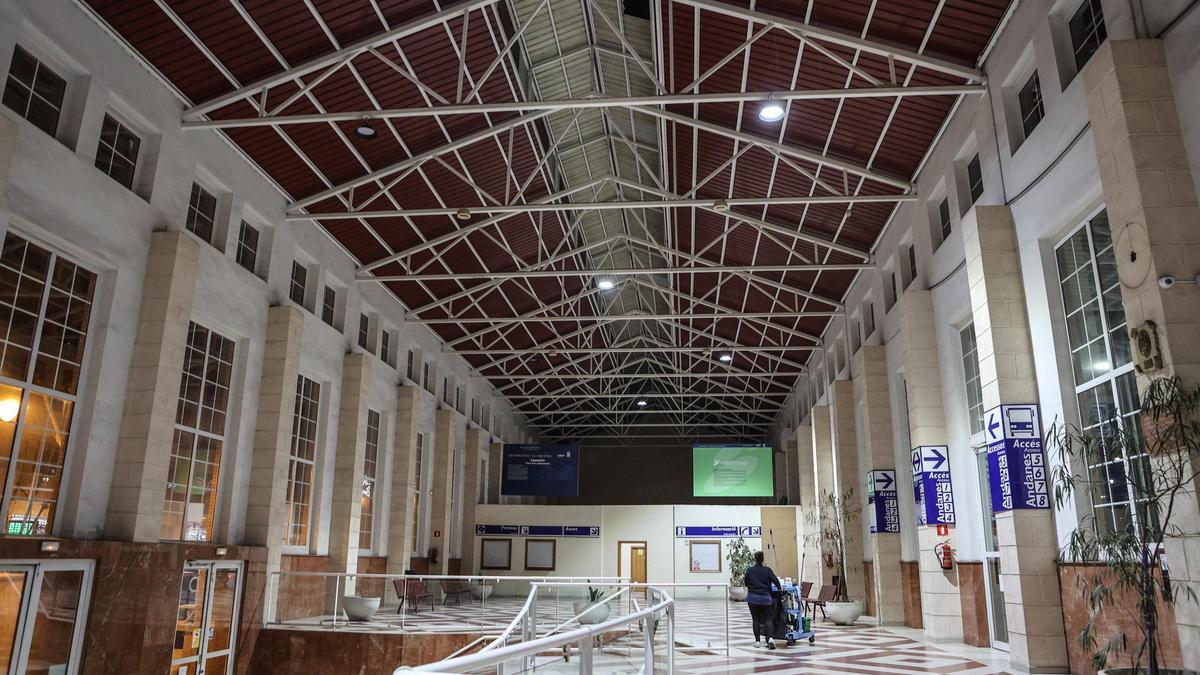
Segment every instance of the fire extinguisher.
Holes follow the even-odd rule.
[[[948,540],[936,545],[933,549],[942,570],[952,570],[954,566],[954,551]]]
[[[833,555],[831,552],[826,552],[823,557],[824,557],[824,562],[826,567],[831,568],[834,566]]]

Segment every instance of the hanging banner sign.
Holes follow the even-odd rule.
[[[598,538],[600,528],[596,526],[524,525],[495,525],[477,524],[474,532],[478,536],[538,537],[571,537]]]
[[[871,533],[900,533],[900,523],[895,470],[874,470],[867,473],[868,489],[868,507]]]
[[[501,494],[508,495],[570,497],[578,496],[579,466],[579,447],[566,445],[505,444],[503,448]]]
[[[756,538],[762,536],[760,526],[747,526],[732,525],[728,526],[676,526],[675,531],[676,538],[723,538],[745,537]]]
[[[955,523],[955,515],[948,450],[947,446],[919,446],[911,451],[913,474],[913,484],[917,525],[949,525]]]
[[[1050,497],[1040,424],[1039,406],[1035,404],[998,405],[985,414],[985,435],[988,446],[988,472],[992,511],[999,512],[1020,509],[1050,509]]]

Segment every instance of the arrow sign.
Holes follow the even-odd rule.
[[[993,412],[989,417],[988,431],[992,439],[996,439],[998,437],[996,432],[1001,426],[1000,422],[997,418],[996,414]]]
[[[876,490],[890,490],[895,483],[894,473],[889,471],[876,471],[877,480],[883,481],[882,485],[876,483]]]
[[[922,458],[925,464],[933,464],[929,466],[925,470],[939,470],[946,461],[946,455],[941,452],[937,447],[927,447],[925,453]]]

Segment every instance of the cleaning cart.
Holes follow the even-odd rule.
[[[784,583],[781,594],[782,615],[786,616],[784,623],[786,627],[782,632],[782,638],[786,640],[787,646],[793,646],[797,642],[805,639],[810,643],[815,642],[815,634],[812,629],[810,617],[805,616],[800,586],[793,584]]]

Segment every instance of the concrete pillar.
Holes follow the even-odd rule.
[[[415,472],[419,403],[423,392],[418,385],[398,386],[393,459],[391,466],[391,484],[389,510],[387,549],[387,574],[403,574],[408,568],[410,558],[413,554],[412,540],[414,535],[412,509],[416,491]],[[388,587],[389,598],[394,598],[394,589]]]
[[[1016,229],[1008,206],[978,206],[963,219],[962,230],[980,374],[984,411],[1002,404],[1038,403],[1038,392],[1020,266]],[[997,514],[997,534],[1010,654],[1013,667],[1041,672],[1064,670],[1068,667],[1062,610],[1058,591],[1057,540],[1053,510],[1015,509]],[[968,595],[982,594],[987,572],[985,568],[976,583],[981,587],[964,589],[963,604],[973,605]],[[974,620],[969,610],[964,612],[964,626],[969,637],[983,630],[970,630],[969,622],[988,624]],[[981,635],[974,640],[982,646],[988,642]]]
[[[857,363],[855,369],[859,374],[855,381],[855,397],[860,413],[859,441],[867,450],[868,465],[860,473],[865,476],[868,471],[895,470],[893,435],[886,352],[886,347],[863,345],[855,357]],[[871,535],[872,547],[873,588],[867,588],[866,593],[874,595],[877,617],[881,625],[901,625],[905,622],[903,595],[897,591],[902,585],[900,561],[901,557],[901,534],[895,533],[879,532]]]
[[[800,503],[798,445],[795,432],[788,430],[785,443],[786,474],[785,479],[785,492],[788,505],[796,505]]]
[[[931,291],[910,289],[899,299],[904,373],[911,443],[912,447],[946,445],[946,434],[935,320]],[[963,637],[961,604],[956,570],[943,571],[932,553],[938,542],[949,540],[955,547],[953,528],[949,535],[939,536],[934,525],[918,526],[918,560],[922,605],[922,618],[926,638],[933,641],[961,641]],[[911,478],[911,467],[900,473]]]
[[[1084,69],[1084,83],[1120,277],[1137,286],[1120,285],[1128,327],[1137,327],[1150,320],[1156,324],[1164,363],[1162,371],[1138,375],[1139,391],[1144,391],[1153,377],[1176,375],[1192,386],[1200,381],[1200,297],[1190,285],[1161,290],[1156,280],[1167,273],[1186,280],[1195,273],[1200,262],[1200,214],[1193,175],[1187,157],[1161,41],[1157,40],[1106,41]],[[1172,525],[1178,532],[1165,538],[1172,582],[1198,587],[1200,581],[1200,509],[1196,501],[1199,483],[1176,505]],[[1174,612],[1181,645],[1200,645],[1200,602],[1181,593]],[[1184,668],[1200,669],[1200,648],[1183,650]]]
[[[361,508],[361,495],[366,444],[367,422],[374,356],[364,352],[347,353],[343,358],[340,409],[334,460],[331,513],[329,529],[329,566],[331,572],[357,573]],[[343,592],[353,595],[355,586],[352,580],[347,580]],[[331,583],[329,593],[337,587]]]
[[[199,242],[188,234],[177,231],[152,232],[144,280],[140,311],[129,375],[106,524],[107,536],[114,539],[138,541],[158,541],[161,537],[163,508],[188,331],[198,270]]]
[[[504,444],[497,442],[492,442],[488,448],[488,471],[489,475],[487,504],[500,504],[502,499],[500,490],[501,482],[502,450]]]
[[[481,429],[472,427],[467,430],[464,451],[464,474],[462,514],[462,522],[459,536],[460,546],[461,569],[464,574],[474,572],[474,560],[475,514],[480,495],[480,476],[482,457],[488,452],[487,433]]]
[[[812,413],[814,474],[815,480],[814,491],[816,508],[815,517],[815,527],[818,538],[817,545],[821,553],[818,568],[819,575],[813,578],[814,584],[830,584],[836,571],[826,566],[823,553],[827,547],[822,533],[823,529],[821,522],[828,494],[836,494],[836,486],[834,480],[834,466],[830,409],[828,405],[813,406]]]
[[[864,551],[862,538],[863,520],[866,516],[862,506],[865,502],[865,482],[859,470],[854,390],[854,384],[849,380],[836,380],[831,387],[831,401],[834,468],[837,494],[839,500],[849,496],[848,501],[842,508],[844,512],[841,525],[845,559],[847,591],[852,600],[865,599]]]
[[[800,572],[802,580],[816,583],[820,577],[820,530],[816,515],[818,502],[816,488],[813,427],[809,421],[799,425],[795,433],[797,449],[797,458],[798,504],[800,511],[800,528],[801,536],[800,549],[803,562]]]
[[[269,308],[256,421],[245,529],[246,543],[268,547],[267,572],[278,571],[286,524],[286,490],[304,318],[303,311],[292,303]]]
[[[457,414],[453,409],[443,408],[437,411],[431,461],[427,463],[432,469],[432,480],[430,512],[430,546],[438,549],[438,560],[436,564],[430,563],[429,574],[446,574],[451,552],[446,544],[451,541],[450,529],[453,525],[453,492],[455,485],[455,442]]]

